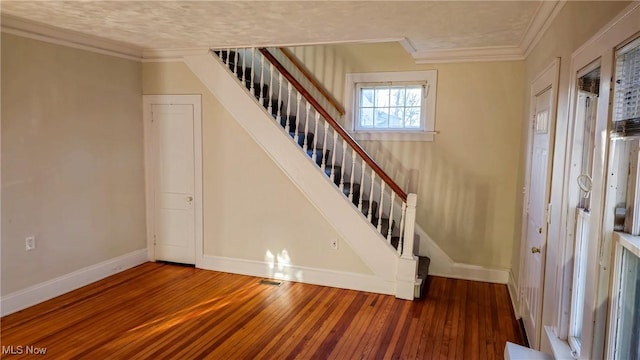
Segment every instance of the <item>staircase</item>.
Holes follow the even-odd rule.
[[[326,110],[330,106],[320,104],[317,93],[313,94],[315,89],[303,86],[304,74],[294,74],[301,66],[291,62],[291,56],[283,49],[250,48],[246,49],[221,49],[212,51],[215,57],[237,80],[264,110],[282,129],[283,135],[288,135],[292,141],[343,195],[345,200],[351,203],[355,211],[379,233],[379,238],[368,241],[385,241],[395,253],[398,261],[397,271],[398,287],[404,282],[405,290],[396,292],[397,297],[409,298],[407,289],[412,286],[412,298],[419,298],[422,294],[429,268],[430,258],[415,256],[415,213],[416,195],[405,193],[348,134],[334,118],[341,115],[339,109]]]

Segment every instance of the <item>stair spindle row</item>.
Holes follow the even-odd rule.
[[[407,203],[387,184],[353,147],[349,153],[349,144],[329,123],[319,111],[316,105],[312,105],[291,81],[289,77],[283,75],[263,50],[254,48],[248,49],[229,48],[214,52],[247,90],[283,128],[286,134],[290,135],[295,143],[299,145],[322,170],[344,195],[381,234],[386,241],[397,249],[398,254],[403,254],[403,247],[406,242],[404,237],[407,209]],[[396,230],[394,223],[400,225]],[[256,66],[260,68],[258,74]]]

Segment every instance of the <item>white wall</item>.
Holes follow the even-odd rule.
[[[137,250],[145,248],[144,183],[142,134],[141,63],[23,38],[2,33],[2,92],[1,105],[2,129],[2,296]],[[36,236],[36,250],[25,252],[25,236]]]

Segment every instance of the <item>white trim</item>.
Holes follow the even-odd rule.
[[[414,230],[420,239],[420,255],[430,257],[429,275],[440,276],[450,278],[504,284],[509,282],[509,269],[500,269],[488,268],[481,266],[454,262],[417,223]]]
[[[356,140],[373,141],[433,141],[435,136],[440,132],[434,131],[391,131],[387,132],[383,131],[373,131],[369,132],[365,131],[358,131],[356,132],[350,132],[351,136]]]
[[[518,291],[518,285],[515,279],[515,275],[511,269],[508,270],[509,274],[507,286],[508,288],[509,294],[514,312],[516,319],[521,319],[520,308],[520,301]]]
[[[425,70],[423,71],[387,72],[363,73],[347,73],[345,81],[344,103],[345,107],[344,121],[346,129],[354,139],[359,140],[411,141],[433,141],[435,132],[437,87],[437,70]],[[382,130],[368,131],[356,130],[355,118],[357,99],[356,101],[357,83],[368,83],[391,82],[426,82],[427,86],[426,88],[427,96],[422,106],[424,111],[422,121],[423,129],[419,130],[400,130],[386,131]]]
[[[152,150],[154,146],[150,125],[152,117],[151,108],[152,104],[177,104],[192,105],[194,110],[194,164],[195,170],[194,179],[195,241],[195,265],[198,266],[201,261],[204,249],[203,240],[203,161],[202,138],[202,116],[201,95],[143,95],[143,114],[145,177],[146,211],[146,227],[148,258],[152,261],[156,260],[155,253],[154,236],[155,220],[154,187],[153,174],[154,154]]]
[[[517,46],[489,46],[487,47],[445,49],[425,50],[417,51],[410,53],[414,59],[416,64],[458,63],[465,62],[511,61],[520,61],[525,59],[522,50]]]
[[[148,261],[146,249],[140,249],[72,272],[6,295],[0,298],[0,315],[4,316],[21,310],[82,287],[94,282],[144,263]]]
[[[208,255],[204,255],[202,263],[199,267],[203,269],[260,277],[299,282],[303,283],[385,294],[394,295],[396,290],[395,282],[373,275],[316,268],[293,265],[277,265],[277,269],[271,264],[261,261],[216,256]]]
[[[528,57],[531,52],[551,25],[555,18],[566,3],[566,0],[562,0],[560,1],[541,1],[534,17],[529,24],[529,25],[520,42],[519,46],[523,54],[524,58]]]
[[[191,48],[169,49],[146,49],[142,51],[142,62],[171,62],[182,61],[185,56],[190,56],[205,55],[209,53],[210,49],[206,47],[199,48]]]
[[[567,342],[558,338],[551,326],[544,326],[544,334],[549,344],[553,354],[553,358],[556,360],[575,360],[574,356]]]
[[[116,41],[85,34],[78,32],[59,28],[49,25],[4,14],[3,13],[0,21],[2,32],[59,45],[70,47],[92,52],[126,59],[139,61],[142,54],[142,50],[135,46]]]

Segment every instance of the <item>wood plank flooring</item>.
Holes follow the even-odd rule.
[[[274,286],[260,284],[258,278],[203,270],[188,267],[158,263],[147,263],[51,300],[0,319],[0,340],[4,353],[2,358],[103,359],[418,359],[502,359],[505,342],[524,343],[520,327],[513,314],[506,286],[502,285],[434,277],[429,277],[425,298],[415,302],[400,300],[390,296],[289,282]],[[29,346],[46,349],[46,356],[28,355]]]

